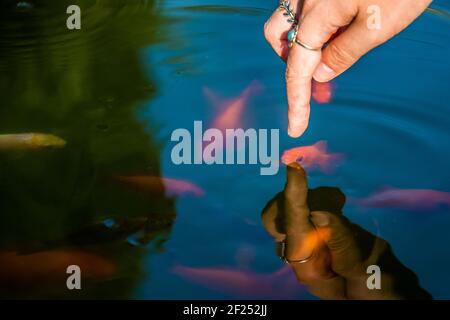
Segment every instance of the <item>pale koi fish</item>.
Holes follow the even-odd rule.
[[[418,210],[429,210],[436,209],[442,206],[450,207],[450,192],[446,192],[429,189],[401,189],[387,186],[365,198],[355,200],[357,204],[359,204],[365,207],[374,208],[389,208],[409,210],[415,211]]]
[[[66,145],[66,141],[54,135],[49,134],[37,133],[22,133],[20,134],[4,134],[0,135],[0,151],[17,150],[29,150],[47,148],[61,148]]]
[[[175,179],[152,176],[117,176],[116,180],[138,188],[138,189],[156,194],[164,194],[169,197],[177,197],[189,194],[196,196],[203,196],[205,193],[203,189],[192,183],[187,181]]]
[[[292,298],[301,293],[305,292],[305,288],[298,282],[289,265],[287,265],[273,273],[260,273],[244,270],[223,267],[209,268],[194,268],[183,266],[176,266],[171,270],[177,275],[193,283],[221,293],[233,296],[256,299],[287,299]]]

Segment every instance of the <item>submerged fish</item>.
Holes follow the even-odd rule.
[[[37,133],[23,133],[21,134],[4,134],[0,135],[0,151],[9,150],[29,150],[47,148],[61,148],[66,145],[66,141],[54,135],[49,134]]]
[[[209,268],[194,268],[183,266],[176,266],[171,270],[179,276],[194,283],[224,294],[241,297],[256,299],[274,299],[272,298],[287,299],[292,298],[306,290],[297,280],[289,265],[287,265],[273,273],[260,273],[244,270],[223,267]]]
[[[243,115],[245,108],[248,104],[249,99],[253,96],[257,94],[262,90],[262,86],[255,80],[246,87],[238,97],[227,99],[223,99],[210,89],[206,87],[203,90],[206,97],[219,113],[209,125],[209,129],[218,129],[225,137],[226,133],[226,129],[243,129],[244,124],[243,121],[244,117]],[[198,157],[203,157],[204,160],[211,163],[214,159],[208,154],[204,155],[200,149]],[[217,146],[215,153],[218,154],[223,154],[224,144]],[[202,144],[202,150],[211,143],[203,141]]]
[[[343,160],[344,156],[338,153],[329,153],[327,150],[327,141],[320,141],[311,146],[306,146],[293,148],[288,150],[283,153],[282,158],[282,162],[286,165],[296,162],[300,164],[303,168],[308,169],[318,167],[322,172],[326,173],[330,173],[335,165],[339,164]]]
[[[253,96],[257,94],[262,90],[262,86],[256,81],[252,81],[249,85],[238,97],[224,100],[216,95],[210,88],[204,88],[204,94],[217,109],[221,111],[210,125],[210,127],[223,131],[226,129],[242,128],[243,112],[248,103],[249,99]]]
[[[450,193],[446,192],[428,189],[401,189],[388,186],[376,192],[366,198],[356,200],[357,203],[365,207],[374,208],[391,208],[409,210],[427,210],[436,209],[442,205],[450,207]]]
[[[68,276],[66,272],[68,266],[72,265],[76,265],[80,267],[83,279],[94,281],[109,280],[116,272],[116,266],[110,261],[98,255],[84,251],[78,250],[52,250],[29,254],[20,254],[16,252],[0,252],[0,290],[22,290],[50,288],[54,286],[65,288],[65,281]]]
[[[187,181],[175,179],[158,177],[154,176],[117,176],[116,180],[136,187],[141,190],[146,191],[157,194],[164,194],[170,197],[175,197],[190,194],[197,196],[201,196],[205,194],[204,190],[192,183]]]
[[[321,104],[326,104],[331,102],[333,95],[333,86],[331,82],[323,82],[323,83],[312,80],[312,97],[315,102]]]

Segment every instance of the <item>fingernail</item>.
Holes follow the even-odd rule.
[[[330,221],[328,215],[329,214],[321,213],[313,213],[312,216],[312,220],[315,225],[321,227],[328,226]]]
[[[320,63],[315,72],[313,76],[314,79],[319,82],[326,82],[331,80],[336,76],[336,72],[327,65],[324,63]]]

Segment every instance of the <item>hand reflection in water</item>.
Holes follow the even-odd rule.
[[[266,229],[279,245],[285,243],[284,257],[291,266],[299,282],[303,283],[313,295],[323,299],[430,299],[430,295],[420,287],[416,275],[402,264],[394,255],[389,245],[386,241],[351,223],[341,212],[345,202],[345,197],[339,189],[324,187],[308,190],[306,173],[300,165],[295,163],[287,166],[287,182],[284,190],[268,203],[262,214],[263,223]],[[381,270],[381,289],[368,290],[367,281],[369,275],[366,268],[371,265],[378,265]]]

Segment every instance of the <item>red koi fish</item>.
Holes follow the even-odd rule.
[[[332,82],[323,82],[325,83],[318,82],[313,80],[312,85],[312,97],[315,102],[321,104],[326,104],[331,102],[333,95],[333,86]]]
[[[151,192],[157,194],[164,194],[169,197],[177,197],[189,194],[196,196],[203,196],[205,193],[203,189],[192,183],[187,181],[175,179],[152,176],[119,176],[115,179],[126,184],[136,187],[141,190]]]
[[[440,205],[450,207],[450,193],[428,189],[401,189],[387,186],[367,197],[367,198],[356,200],[357,203],[365,207],[374,208],[389,208],[409,210],[413,211],[420,210],[430,210],[439,208]]]
[[[249,99],[253,96],[261,92],[262,86],[256,81],[254,81],[237,97],[225,100],[219,97],[210,89],[205,87],[203,90],[204,94],[217,109],[221,111],[211,124],[210,127],[218,129],[224,132],[227,129],[243,128],[243,113],[245,108],[248,104]]]
[[[223,267],[211,268],[194,268],[182,266],[176,266],[171,270],[177,275],[191,282],[205,287],[211,290],[236,297],[259,299],[288,299],[296,296],[300,293],[305,292],[305,288],[298,282],[290,267],[287,265],[273,273],[258,273],[249,271]]]
[[[311,169],[317,167],[324,173],[331,173],[334,166],[338,164],[342,161],[344,157],[342,154],[334,153],[329,153],[327,150],[327,141],[320,141],[315,144],[311,146],[307,146],[299,147],[288,150],[283,153],[282,158],[282,162],[286,165],[296,162],[302,165],[306,169]]]
[[[74,265],[80,267],[83,279],[95,281],[108,280],[112,278],[117,272],[116,267],[112,262],[102,257],[95,254],[79,250],[54,250],[28,254],[22,254],[15,252],[0,252],[0,288],[3,290],[32,290],[37,289],[50,288],[56,285],[65,289],[65,282],[68,276],[66,272],[69,266]]]

